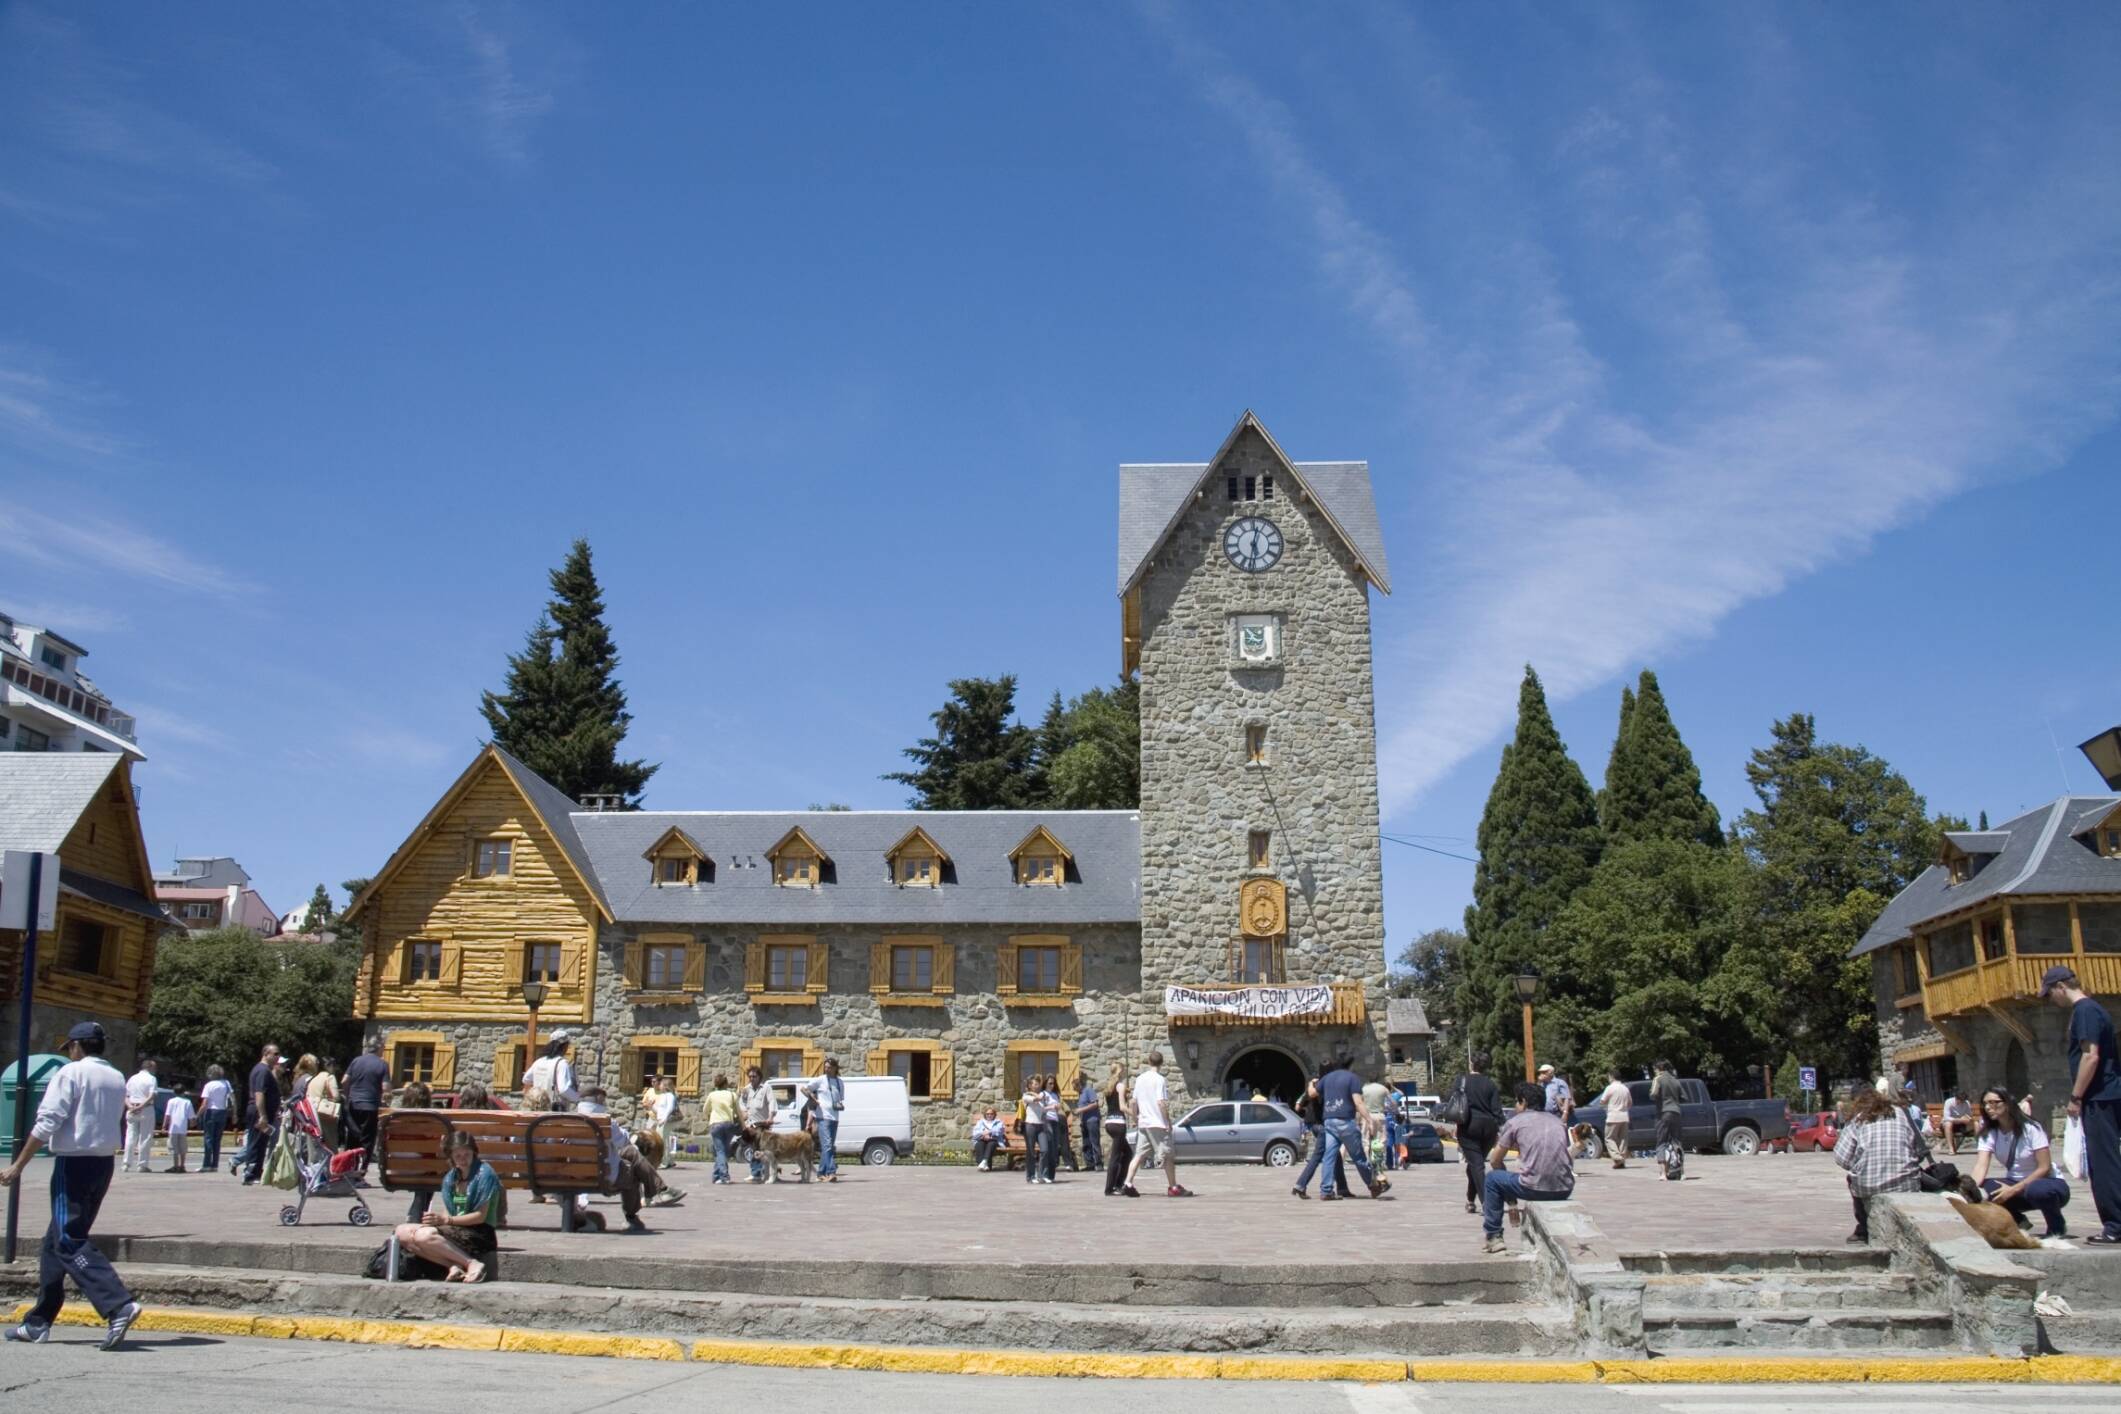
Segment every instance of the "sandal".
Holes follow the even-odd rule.
[[[2109,1245],[2121,1246],[2121,1236],[2113,1235],[2102,1231],[2102,1232],[2090,1235],[2082,1239],[2085,1244],[2102,1246]]]
[[[462,1282],[466,1279],[464,1269],[451,1266],[443,1278],[445,1282]]]
[[[475,1262],[468,1268],[464,1269],[462,1280],[465,1284],[478,1284],[484,1282],[488,1275],[488,1270],[483,1262]]]

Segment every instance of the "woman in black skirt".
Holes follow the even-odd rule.
[[[424,1222],[403,1224],[396,1230],[400,1247],[446,1269],[445,1280],[477,1283],[491,1278],[497,1244],[495,1225],[502,1187],[492,1167],[479,1159],[474,1136],[462,1130],[451,1133],[447,1146],[449,1167],[444,1176],[437,1206],[426,1213]]]

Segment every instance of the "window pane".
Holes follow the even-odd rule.
[[[932,949],[925,947],[897,947],[892,950],[892,990],[903,992],[928,991],[932,986]]]
[[[808,949],[800,946],[773,946],[768,951],[768,989],[775,992],[801,990],[806,986]]]
[[[797,1078],[801,1076],[803,1051],[796,1049],[768,1049],[761,1052],[761,1067],[768,1078]]]
[[[681,986],[684,972],[685,950],[682,946],[668,945],[656,945],[645,949],[645,984],[652,989],[676,988]]]
[[[541,943],[531,945],[526,951],[525,980],[558,982],[560,972],[560,945]]]
[[[640,1051],[644,1086],[652,1087],[661,1078],[667,1077],[676,1082],[678,1053],[675,1049],[661,1048],[650,1048]]]
[[[1235,1107],[1230,1105],[1207,1105],[1188,1117],[1188,1122],[1196,1127],[1221,1126],[1228,1126],[1235,1123]]]

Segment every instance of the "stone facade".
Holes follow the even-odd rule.
[[[1336,531],[1287,474],[1278,454],[1255,429],[1240,434],[1159,549],[1141,582],[1142,981],[1152,999],[1167,985],[1212,986],[1233,981],[1229,950],[1239,933],[1238,892],[1245,879],[1265,873],[1289,890],[1285,977],[1290,982],[1361,981],[1369,1014],[1368,1026],[1323,1029],[1295,1026],[1257,1028],[1257,1038],[1312,1063],[1333,1046],[1347,1044],[1371,1075],[1383,1068],[1382,1019],[1386,983],[1368,579]],[[1271,518],[1285,539],[1279,562],[1261,574],[1236,569],[1223,553],[1223,535],[1233,521],[1253,515]],[[1277,615],[1281,638],[1274,666],[1244,667],[1237,653],[1237,615]],[[1200,1096],[1220,1093],[1221,1071],[1188,1063],[1172,1075],[1174,1087]],[[1277,479],[1273,500],[1228,500],[1226,476]],[[1265,871],[1248,868],[1248,835],[1269,831],[1272,857]],[[1166,1052],[1185,1056],[1189,1039],[1208,1055],[1199,1027],[1172,1028]],[[1266,726],[1267,765],[1250,763],[1246,725]]]

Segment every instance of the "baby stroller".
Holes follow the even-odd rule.
[[[354,1201],[347,1218],[356,1227],[372,1223],[372,1213],[355,1184],[362,1164],[362,1150],[355,1148],[333,1153],[326,1147],[314,1109],[306,1098],[288,1105],[284,1121],[292,1137],[297,1178],[295,1202],[282,1206],[278,1217],[282,1225],[297,1226],[309,1198],[351,1197]]]

